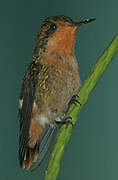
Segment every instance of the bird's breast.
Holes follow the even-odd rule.
[[[44,115],[40,118],[45,121],[49,120],[53,120],[56,118],[63,116],[63,115],[66,110],[68,106],[68,104],[73,95],[79,93],[80,83],[78,68],[77,63],[74,57],[69,58],[69,57],[62,56],[57,53],[53,53],[53,55],[51,55],[51,59],[44,57],[42,61],[44,64],[41,69],[39,73],[38,82],[36,90],[36,102],[39,108],[39,114]]]

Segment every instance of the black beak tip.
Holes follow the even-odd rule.
[[[93,19],[87,19],[84,21],[89,22],[96,20],[96,18],[91,18]]]
[[[95,20],[96,20],[96,18],[92,18],[90,19],[86,19],[82,21],[78,22],[76,22],[75,21],[74,26],[80,26],[84,24],[86,24]]]

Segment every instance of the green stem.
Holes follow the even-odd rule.
[[[100,79],[109,64],[118,51],[118,35],[117,35],[106,50],[104,52],[93,67],[87,78],[83,84],[79,94],[79,101],[80,101],[82,105],[81,106],[79,105],[75,107],[76,106],[72,105],[71,106],[69,110],[68,116],[71,116],[73,120],[73,122],[74,126],[76,122],[81,111],[83,107],[87,101],[90,94],[97,83]],[[70,124],[66,129],[65,126],[66,125],[62,126],[60,130],[53,149],[52,153],[50,157],[49,163],[46,171],[44,180],[56,180],[59,172],[61,160],[63,156],[65,148],[69,141],[70,137],[71,136],[73,127]]]

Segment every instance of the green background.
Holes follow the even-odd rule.
[[[118,1],[116,0],[68,0],[52,0],[48,1],[34,0],[22,0],[18,1],[12,0],[0,1],[0,97],[0,176],[0,180],[42,180],[48,161],[48,157],[36,171],[32,173],[20,169],[17,154],[18,156],[18,140],[19,122],[17,116],[18,97],[23,76],[27,66],[32,56],[33,49],[35,45],[37,31],[39,32],[42,20],[47,17],[53,15],[66,15],[72,17],[74,21],[96,17],[96,21],[86,25],[84,25],[78,30],[76,38],[76,55],[79,61],[80,76],[83,82],[91,68],[103,51],[114,37],[118,31]],[[118,54],[113,60],[101,80],[97,85],[91,95],[87,103],[81,113],[78,121],[74,130],[69,144],[66,150],[61,164],[61,168],[58,180],[117,180],[118,178],[118,96]]]

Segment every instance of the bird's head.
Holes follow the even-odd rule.
[[[48,18],[44,20],[42,24],[41,29],[38,35],[38,46],[41,48],[45,47],[49,50],[50,49],[55,49],[59,51],[67,52],[68,53],[72,51],[73,51],[75,39],[76,31],[77,27],[82,26],[80,25],[88,23],[94,20],[96,19],[88,19],[83,21],[77,22],[73,22],[73,20],[69,17],[67,17],[62,15],[60,16],[53,16]]]

